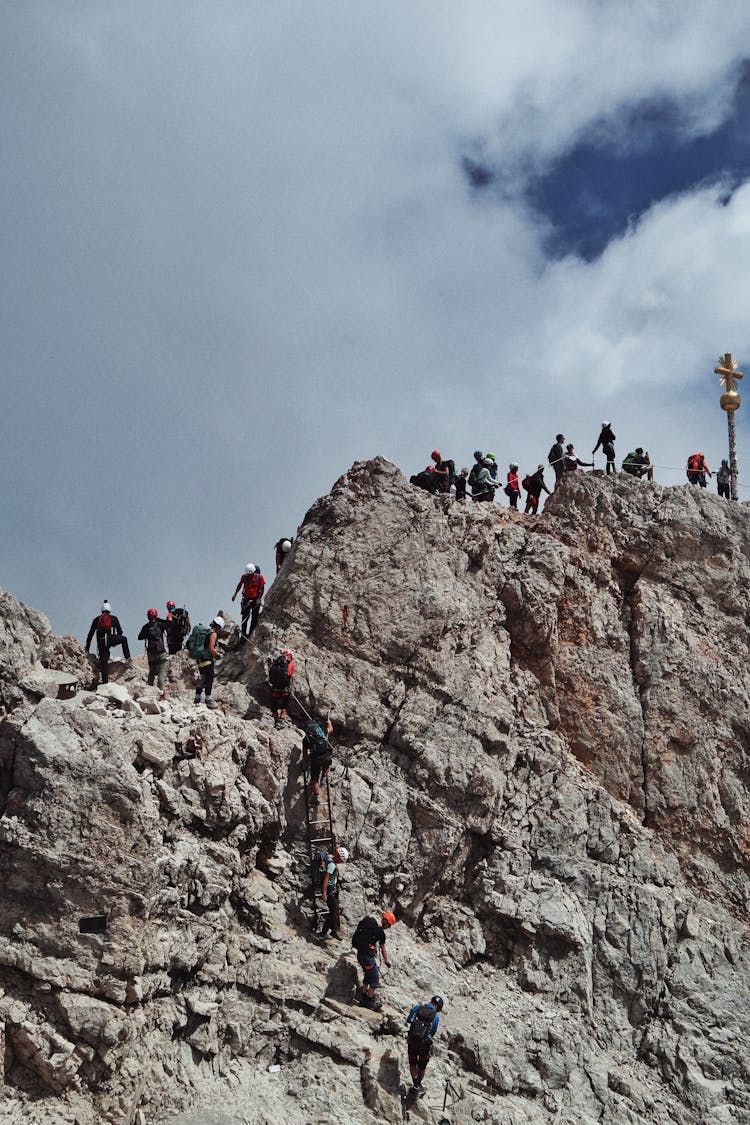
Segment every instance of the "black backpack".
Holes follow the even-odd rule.
[[[352,946],[357,952],[364,953],[372,950],[376,942],[377,932],[377,922],[372,917],[368,917],[359,922],[352,937]]]
[[[417,1010],[410,1024],[409,1035],[410,1038],[423,1041],[429,1038],[432,1025],[434,1018],[437,1013],[435,1008],[430,1004],[422,1004]]]
[[[319,724],[312,722],[308,722],[304,728],[305,737],[308,751],[314,757],[321,757],[330,754],[332,749],[328,739]]]
[[[269,669],[269,681],[270,685],[274,690],[281,691],[288,691],[291,684],[291,677],[289,673],[287,658],[282,654],[273,659]]]
[[[165,652],[165,647],[162,626],[162,624],[158,618],[148,622],[145,632],[145,637],[147,652],[152,655],[158,655]]]
[[[327,866],[331,859],[327,852],[322,849],[317,849],[314,854],[311,861],[311,869],[313,883],[316,890],[321,890]]]

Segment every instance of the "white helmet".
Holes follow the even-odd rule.
[[[287,553],[291,548],[292,544],[289,539],[284,539],[281,543],[281,549],[283,553]]]
[[[518,464],[514,462],[513,462],[509,464],[509,467],[510,471],[517,471],[518,469]]]
[[[601,427],[607,427],[611,425],[610,421],[602,421],[601,425],[603,426]]]
[[[339,861],[343,862],[347,862],[350,857],[349,851],[345,847],[341,846],[336,848],[336,854]]]
[[[105,600],[102,604],[101,608],[101,612],[104,613],[111,612],[111,606],[108,600]]]
[[[245,573],[250,574],[254,574],[256,570],[255,564],[249,563],[245,567]]]

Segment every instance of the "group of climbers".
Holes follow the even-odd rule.
[[[454,461],[444,457],[439,450],[432,450],[428,467],[409,478],[411,484],[436,494],[448,494],[453,490],[456,500],[462,501],[467,498],[467,486],[471,491],[471,499],[475,502],[492,502],[501,483],[495,454],[475,450],[472,470],[465,467],[456,474]],[[533,473],[527,473],[519,483],[519,467],[517,462],[510,462],[503,490],[508,497],[510,508],[517,510],[522,488],[526,493],[525,513],[537,513],[541,492],[551,493],[544,479],[545,464],[539,464]],[[565,435],[558,432],[546,458],[555,475],[555,486],[566,473],[582,468],[594,468],[594,463],[578,458],[573,442],[565,443]],[[627,474],[653,481],[653,468],[648,452],[639,446],[624,457],[621,468]],[[615,435],[610,421],[604,420],[591,456],[601,448],[606,460],[606,475],[616,475]],[[687,475],[689,482],[706,487],[706,475],[711,476],[703,454],[692,454],[687,463]],[[720,497],[730,498],[731,474],[727,460],[723,460],[716,480]]]

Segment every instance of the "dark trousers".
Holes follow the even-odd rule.
[[[730,482],[717,481],[718,494],[719,496],[730,500]]]
[[[257,625],[260,611],[260,599],[247,599],[243,597],[241,604],[241,631],[242,635],[249,635],[253,632]],[[247,629],[248,618],[251,626]]]
[[[114,647],[122,646],[124,659],[130,659],[130,652],[127,637],[123,635],[113,635],[105,639],[104,644],[98,644],[98,655],[100,667],[100,673],[101,683],[108,683],[109,650]]]
[[[321,933],[325,934],[329,932],[336,936],[339,932],[340,923],[339,918],[339,898],[338,889],[334,892],[328,890],[327,895],[327,903],[328,913],[322,927]]]
[[[205,697],[208,701],[211,697],[214,678],[215,666],[213,659],[211,662],[198,668],[201,679],[195,690],[195,701],[198,702],[203,691],[205,691]]]

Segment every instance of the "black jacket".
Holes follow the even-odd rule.
[[[85,648],[88,653],[93,636],[96,632],[97,643],[98,647],[102,648],[106,647],[108,638],[112,636],[122,636],[122,627],[116,615],[110,613],[110,626],[107,628],[98,626],[103,614],[97,614],[92,622],[87,636]]]

